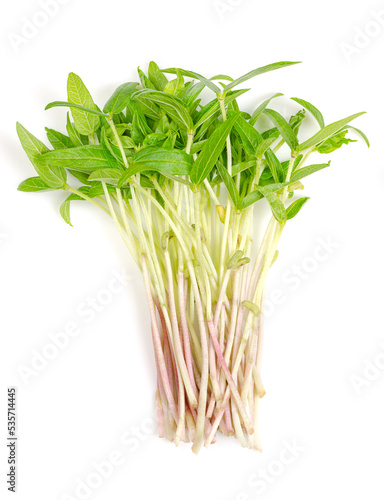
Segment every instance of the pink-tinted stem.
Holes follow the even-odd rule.
[[[151,289],[147,265],[144,253],[141,258],[144,281],[146,291],[149,305],[151,318],[153,337],[153,343],[156,357],[158,361],[160,373],[168,403],[172,414],[176,423],[178,420],[178,413],[168,378],[167,370],[162,349],[160,335],[158,327],[155,309]]]
[[[248,434],[252,434],[254,432],[253,425],[248,416],[242,403],[241,398],[236,385],[229,369],[221,352],[220,347],[217,340],[214,326],[212,321],[210,319],[208,322],[208,326],[213,345],[220,364],[223,370],[225,375],[231,392],[234,400],[238,408],[241,417],[248,433]]]
[[[185,356],[185,360],[191,384],[195,394],[199,393],[198,392],[194,375],[193,369],[192,356],[190,342],[190,335],[187,320],[186,312],[187,304],[185,295],[184,290],[184,284],[185,282],[184,275],[181,271],[178,275],[178,292],[179,298],[180,318],[184,352]]]

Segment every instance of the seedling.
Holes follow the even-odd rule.
[[[285,226],[303,207],[309,197],[296,197],[304,178],[329,166],[330,162],[306,164],[313,153],[327,154],[352,141],[346,137],[351,122],[364,113],[357,113],[326,126],[318,108],[303,99],[293,98],[300,108],[296,114],[287,119],[275,109],[282,94],[276,94],[259,105],[252,115],[240,110],[236,99],[250,89],[238,89],[239,85],[258,75],[296,64],[292,62],[280,62],[259,68],[235,80],[223,74],[209,79],[197,73],[176,68],[162,70],[151,61],[147,76],[139,69],[140,83],[130,82],[120,85],[101,110],[95,103],[80,77],[72,73],[68,77],[68,100],[50,103],[47,109],[59,106],[68,107],[66,134],[46,128],[50,149],[18,123],[17,130],[22,145],[38,175],[21,182],[20,191],[64,191],[68,193],[59,210],[69,225],[71,201],[86,200],[112,219],[143,275],[151,319],[152,336],[158,377],[156,399],[160,436],[166,436],[177,445],[182,441],[191,441],[194,453],[214,442],[218,429],[225,435],[235,435],[242,445],[261,450],[257,421],[260,400],[266,392],[260,375],[263,340],[263,301],[268,271],[278,255],[277,248]],[[255,205],[269,204],[271,214],[256,259],[252,259],[256,224],[264,225],[263,217],[255,217]],[[300,139],[307,112],[317,122],[320,131],[305,140]],[[212,100],[203,104],[201,92],[212,93]],[[261,120],[271,126],[261,133],[259,125]],[[362,131],[354,129],[368,143]]]

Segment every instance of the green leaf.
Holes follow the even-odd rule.
[[[287,215],[287,220],[289,220],[296,216],[301,209],[304,205],[309,199],[309,197],[303,197],[296,200],[291,204],[287,207],[286,211]]]
[[[59,132],[52,129],[46,127],[45,129],[47,134],[47,137],[51,144],[54,149],[62,149],[69,148],[73,147],[73,144],[69,137]]]
[[[162,113],[158,106],[153,102],[150,100],[143,97],[142,97],[138,103],[139,108],[143,112],[145,116],[151,119],[156,121],[160,119],[161,119]]]
[[[147,77],[142,70],[138,67],[138,69],[137,69],[140,79],[142,87],[146,89],[150,89],[155,90],[155,87]]]
[[[68,135],[74,147],[79,147],[83,145],[82,139],[83,135],[82,137],[71,122],[70,119],[69,111],[67,114],[67,124],[66,126]]]
[[[284,171],[282,166],[279,160],[275,154],[271,149],[267,149],[265,153],[265,157],[268,163],[270,170],[275,181],[276,182],[282,182],[284,179]]]
[[[39,177],[31,177],[21,182],[17,189],[20,191],[27,192],[49,191],[55,189],[50,187]]]
[[[258,189],[264,196],[267,200],[270,205],[273,215],[278,222],[285,222],[287,219],[287,214],[284,205],[278,196],[274,192],[269,189],[265,187],[258,187]]]
[[[157,147],[147,147],[142,149],[133,155],[133,160],[131,164],[120,179],[118,186],[120,187],[127,183],[130,178],[137,173],[145,171],[155,171],[166,174],[173,175],[189,175],[191,170],[192,162],[192,156],[187,154],[183,151],[166,149]]]
[[[120,150],[116,143],[109,140],[105,127],[101,128],[100,140],[100,144],[104,152],[106,158],[110,166],[114,168],[117,166],[113,162],[113,160],[117,161],[120,166],[124,167],[124,161]],[[107,130],[110,131],[109,127]]]
[[[136,89],[138,85],[136,82],[129,82],[121,85],[116,89],[112,95],[108,100],[105,105],[103,109],[104,113],[113,114],[117,114],[123,111],[126,107],[130,99],[132,94]]]
[[[148,71],[148,77],[151,82],[157,90],[162,91],[163,91],[165,86],[167,85],[168,81],[164,74],[161,72],[157,64],[153,61],[152,60],[149,64]]]
[[[246,161],[245,162],[241,162],[237,164],[233,165],[232,170],[232,176],[234,176],[241,172],[250,168],[252,168],[256,167],[256,159],[252,160]]]
[[[263,186],[259,186],[245,197],[242,204],[243,209],[246,208],[264,197],[264,195],[260,190],[259,188],[261,187],[270,191],[271,192],[276,192],[291,184],[291,182],[287,182],[283,183],[274,183]]]
[[[263,112],[274,124],[276,126],[284,140],[292,151],[295,151],[298,146],[297,138],[294,132],[288,123],[281,114],[274,110],[266,108]]]
[[[185,93],[182,99],[186,104],[189,107],[193,104],[204,88],[205,87],[204,83],[200,82],[190,86]]]
[[[199,127],[204,123],[220,113],[220,103],[216,100],[212,100],[200,109],[198,113],[194,116],[194,122],[195,122],[193,127],[195,130]]]
[[[168,82],[163,91],[171,95],[179,96],[183,95],[185,87],[184,80],[183,76],[179,73],[178,72],[177,77],[177,78]]]
[[[101,169],[92,172],[88,179],[90,181],[98,181],[113,185],[117,185],[118,181],[121,177],[123,171],[121,169],[111,168]]]
[[[326,140],[330,137],[338,132],[345,127],[348,123],[362,115],[366,112],[359,112],[348,117],[328,125],[323,128],[313,136],[306,141],[299,145],[297,152],[300,152],[316,146]]]
[[[74,109],[79,110],[85,113],[105,117],[109,116],[96,109],[97,108],[93,109],[76,103],[65,101],[56,101],[49,103],[45,108],[45,110],[49,110],[49,109],[57,107],[68,107]]]
[[[322,113],[312,104],[307,101],[304,100],[299,98],[294,97],[290,99],[292,99],[310,112],[316,120],[320,126],[320,128],[324,128],[324,119]]]
[[[98,110],[88,90],[79,76],[70,72],[67,83],[68,101],[76,105],[76,104],[92,110]],[[100,127],[100,117],[80,109],[72,108],[72,115],[75,126],[79,133],[83,135],[91,135]]]
[[[68,198],[61,204],[60,209],[60,214],[66,223],[73,227],[70,218],[70,201]]]
[[[181,69],[179,68],[168,68],[161,71],[164,73],[177,74],[178,70],[179,71],[181,75],[188,77],[193,78],[200,80],[203,84],[217,94],[221,92],[220,88],[213,83],[213,82],[201,75],[195,72]]]
[[[236,208],[240,210],[242,207],[242,203],[234,181],[233,180],[228,171],[220,161],[217,162],[217,167],[219,174],[223,181],[234,204]]]
[[[141,99],[147,99],[151,100],[160,106],[170,117],[173,120],[182,127],[186,127],[189,132],[193,129],[193,124],[192,119],[183,101],[177,97],[160,91],[144,89],[136,92],[132,98],[140,102]]]
[[[316,150],[322,154],[327,154],[332,152],[338,149],[343,145],[351,142],[355,142],[357,141],[345,137],[348,131],[344,129],[326,140],[317,146]]]
[[[267,107],[271,100],[277,97],[285,95],[281,93],[276,93],[270,98],[262,102],[256,109],[252,115],[249,121],[250,125],[254,126],[263,112]]]
[[[263,139],[260,133],[248,122],[244,118],[240,116],[236,121],[234,125],[235,129],[240,136],[245,152],[249,155],[256,155],[256,149]]]
[[[219,125],[213,132],[204,145],[193,166],[190,175],[192,182],[197,185],[201,184],[211,171],[215,164],[225,145],[226,139],[239,116],[238,114],[233,114],[224,122]]]
[[[200,110],[195,119],[197,120],[194,126],[195,130],[208,120],[220,113],[220,102],[216,100],[209,103]],[[224,97],[224,103],[228,106],[232,102],[238,97],[250,89],[241,89],[241,90],[230,92]]]
[[[98,196],[104,196],[105,194],[103,186],[101,182],[95,181],[93,181],[88,194],[89,198],[94,198]],[[117,193],[116,192],[116,187],[106,183],[107,191],[113,194]],[[124,197],[128,190],[122,190],[122,193],[123,197]],[[120,173],[121,175],[121,170]]]
[[[83,184],[90,184],[89,180],[88,182],[89,173],[90,172],[86,173],[80,171],[68,169],[68,172],[77,179]]]
[[[67,176],[64,169],[53,166],[41,166],[38,161],[38,158],[49,151],[47,147],[29,132],[19,123],[17,123],[16,128],[19,139],[23,148],[38,174],[45,183],[50,187],[54,189],[62,188],[67,180]]]
[[[58,150],[48,152],[39,156],[38,161],[39,165],[46,166],[55,167],[59,166],[88,173],[101,168],[110,168],[110,163],[101,145],[90,145],[75,148]],[[116,160],[116,168],[119,164]]]
[[[364,132],[357,128],[350,125],[347,125],[345,128],[353,130],[362,137],[366,144],[368,148],[370,147],[370,143],[368,138]]]
[[[157,132],[159,133],[154,133],[147,135],[142,143],[146,146],[150,146],[159,145],[163,143],[167,138],[168,136],[165,134],[161,133]]]
[[[152,131],[149,127],[143,113],[139,108],[134,111],[132,124],[133,128],[131,135],[136,144],[141,144],[144,140],[146,136],[152,133]]]
[[[330,162],[323,164],[315,164],[306,166],[297,170],[292,174],[290,182],[292,183],[310,175],[314,173],[330,166]]]
[[[299,111],[294,115],[290,117],[289,124],[293,131],[296,136],[297,137],[299,129],[306,115],[305,111],[304,109]]]
[[[119,165],[124,165],[124,161],[122,157],[122,154],[120,150],[116,144],[115,149],[114,148],[106,133],[106,129],[103,127],[101,131],[100,140],[100,144],[103,150],[105,156],[108,162],[110,168],[115,168]]]
[[[296,64],[298,64],[298,62],[281,61],[276,63],[270,64],[266,66],[261,67],[251,71],[244,75],[229,83],[224,89],[225,92],[249,79],[267,72],[279,69]]]
[[[280,133],[276,126],[272,128],[265,131],[261,134],[263,139],[266,139],[274,137],[276,139],[280,137]]]
[[[272,138],[265,139],[257,146],[256,151],[255,153],[257,158],[261,159],[266,151],[270,148],[271,145],[275,142],[276,138],[272,137]]]
[[[67,197],[65,201],[61,204],[60,209],[60,213],[65,222],[71,226],[72,228],[72,225],[70,217],[70,202],[76,200],[81,201],[85,201],[83,200],[85,199],[78,195],[73,193]],[[79,191],[89,196],[90,191],[90,187],[88,186],[80,186]]]
[[[191,155],[195,154],[199,152],[207,141],[207,139],[206,139],[193,143],[191,148],[190,153]]]

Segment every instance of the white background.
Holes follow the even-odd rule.
[[[383,364],[384,338],[382,317],[383,245],[382,190],[384,3],[370,1],[344,0],[255,2],[250,0],[140,1],[70,0],[57,5],[48,22],[37,15],[43,9],[37,0],[0,3],[2,58],[0,139],[1,143],[0,250],[1,284],[0,497],[12,497],[6,490],[6,388],[18,385],[19,419],[19,498],[46,500],[76,498],[76,485],[94,472],[93,463],[107,460],[112,452],[120,452],[124,460],[86,498],[122,500],[128,498],[247,500],[262,497],[268,499],[383,498],[382,482],[384,437],[383,368],[363,374],[367,361]],[[122,436],[154,418],[155,375],[145,294],[140,276],[111,222],[85,204],[73,204],[73,229],[64,223],[57,212],[64,193],[28,194],[16,191],[18,183],[35,173],[19,145],[15,131],[16,119],[43,140],[45,125],[65,129],[65,109],[43,111],[49,101],[65,99],[66,77],[70,71],[80,74],[101,107],[118,84],[137,79],[136,66],[145,69],[152,58],[162,67],[179,66],[210,76],[222,72],[236,77],[256,67],[280,60],[300,60],[304,64],[257,77],[251,84],[252,89],[240,102],[250,112],[263,99],[277,92],[310,100],[322,110],[328,123],[362,110],[369,112],[355,123],[369,135],[372,145],[369,151],[362,141],[341,149],[332,156],[332,167],[305,181],[305,194],[312,197],[300,216],[289,224],[280,246],[280,256],[270,274],[263,377],[268,392],[261,405],[262,454],[242,449],[234,439],[224,439],[195,457],[187,444],[176,448],[146,429],[134,446],[121,443]],[[20,374],[21,365],[30,367],[35,350],[40,352],[50,341],[49,333],[58,334],[72,321],[81,329],[77,337],[26,384]],[[114,273],[124,269],[131,279],[90,324],[78,313],[86,300],[108,288]],[[22,45],[12,42],[28,20],[44,24]],[[312,267],[296,288],[284,278],[295,265]],[[307,259],[316,255],[319,239],[331,241],[336,248],[320,262]],[[282,451],[295,440],[300,449],[289,463],[281,463]],[[273,304],[274,290],[282,290],[283,304]],[[298,109],[293,106],[280,99],[283,111]],[[356,387],[357,376],[366,382],[359,392]],[[268,479],[255,481],[266,470]],[[382,24],[372,20],[381,15]]]

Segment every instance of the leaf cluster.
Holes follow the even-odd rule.
[[[278,93],[258,105],[252,114],[240,110],[237,99],[250,89],[237,89],[245,81],[264,73],[290,66],[297,63],[284,61],[258,68],[236,79],[223,75],[207,78],[195,72],[179,68],[160,69],[155,62],[150,62],[147,74],[138,68],[139,81],[120,84],[101,109],[95,104],[89,91],[80,77],[70,72],[67,84],[67,100],[51,102],[46,108],[68,107],[66,133],[46,128],[49,148],[18,123],[17,132],[22,145],[38,175],[22,182],[18,189],[22,191],[72,190],[67,175],[76,179],[77,189],[64,201],[60,211],[65,220],[70,224],[69,205],[74,200],[100,198],[105,194],[104,183],[113,194],[118,188],[127,203],[131,197],[130,184],[138,181],[155,199],[161,199],[158,190],[166,183],[181,182],[194,191],[210,184],[212,188],[224,185],[236,209],[241,212],[265,197],[275,218],[283,223],[297,214],[308,198],[300,198],[285,209],[282,193],[302,188],[301,179],[329,166],[329,162],[310,165],[303,165],[310,152],[329,153],[352,141],[346,135],[349,129],[353,129],[370,145],[364,133],[350,126],[350,122],[364,113],[357,113],[327,125],[320,111],[309,102],[298,98],[292,98],[301,108],[296,115],[287,118],[269,105],[283,95]],[[317,122],[319,129],[313,136],[301,141],[301,126],[310,116]],[[213,93],[212,98],[207,104],[202,101],[201,94],[205,87]],[[279,158],[277,154],[284,144],[289,152],[288,159]],[[261,119],[271,127],[261,132],[259,125]],[[215,83],[225,79],[228,83]]]

